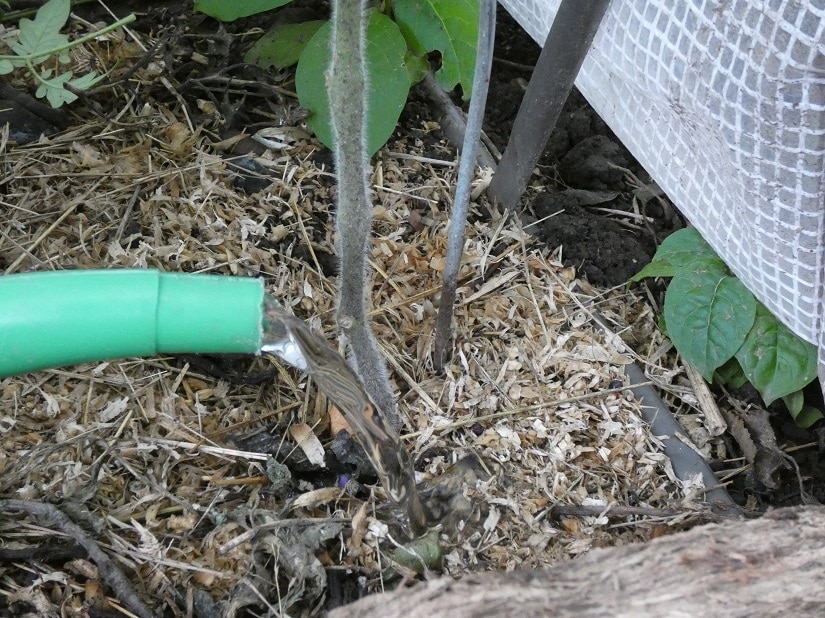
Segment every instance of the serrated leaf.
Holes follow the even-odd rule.
[[[367,113],[367,150],[371,156],[385,144],[394,130],[408,95],[411,84],[409,73],[404,64],[406,43],[396,24],[386,16],[374,10],[369,13],[366,35],[366,55],[368,92]],[[325,76],[330,62],[330,24],[326,23],[318,30],[304,49],[297,66],[295,83],[300,105],[309,111],[308,124],[319,140],[329,147],[333,144],[328,95]]]
[[[767,405],[779,398],[800,390],[814,379],[817,373],[817,350],[814,346],[800,339],[765,308],[760,304],[752,327],[740,348],[736,353],[736,357],[749,381],[756,387]]]
[[[704,262],[681,269],[674,276],[666,292],[664,313],[669,336],[684,359],[695,366],[709,382],[714,371],[732,357],[744,341],[754,322],[756,307],[755,298],[740,281],[730,274],[724,266],[715,262]]]
[[[195,0],[194,6],[195,10],[201,12],[221,21],[228,22],[260,13],[288,4],[292,0]]]
[[[39,98],[45,97],[53,108],[58,108],[66,103],[70,103],[77,100],[77,96],[64,88],[65,84],[70,81],[73,75],[72,71],[68,71],[50,79],[43,79],[35,94]]]
[[[68,84],[78,90],[85,90],[101,81],[105,76],[105,74],[98,75],[93,71],[90,73],[69,81]]]
[[[449,91],[460,83],[465,100],[469,99],[471,94],[478,36],[479,0],[395,0],[393,7],[394,16],[411,50],[422,56],[430,52],[437,51],[441,53],[442,65],[435,75],[440,85]]]
[[[33,62],[38,63],[45,61],[54,49],[67,45],[69,41],[67,36],[59,32],[67,22],[70,10],[70,0],[50,0],[36,12],[34,20],[26,18],[21,19],[19,23],[19,34],[17,44],[9,44],[17,54],[34,56]]]
[[[325,22],[323,19],[294,24],[277,24],[266,33],[249,49],[244,58],[245,62],[265,68],[273,67],[277,69],[282,69],[296,64],[309,41]]]
[[[716,254],[695,228],[684,228],[668,236],[658,248],[651,262],[629,280],[635,282],[650,277],[673,277],[678,270],[695,261],[708,260],[720,260]]]

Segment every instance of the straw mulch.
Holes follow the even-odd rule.
[[[519,222],[477,198],[468,230],[455,321],[455,354],[443,377],[431,371],[432,340],[457,156],[432,120],[424,118],[401,129],[374,160],[373,320],[398,393],[403,439],[415,457],[422,482],[437,478],[453,463],[471,453],[480,456],[492,475],[452,488],[466,509],[444,535],[444,573],[545,566],[575,557],[595,547],[648,539],[682,526],[698,508],[698,489],[676,480],[624,382],[623,366],[662,343],[650,305],[629,291],[595,291],[561,263],[560,251],[537,244]],[[178,613],[223,601],[226,613],[312,615],[337,595],[347,597],[398,585],[398,576],[413,577],[410,567],[391,567],[381,488],[371,483],[353,493],[308,477],[294,478],[282,492],[272,482],[277,462],[265,452],[238,449],[239,438],[263,431],[290,445],[307,426],[325,449],[330,443],[328,403],[304,376],[266,360],[246,361],[250,371],[273,371],[271,380],[248,386],[210,375],[191,359],[166,357],[106,360],[0,380],[0,498],[53,503],[88,535],[125,575],[148,608]],[[231,158],[221,151],[220,112],[181,97],[163,62],[153,61],[131,75],[128,83],[95,95],[95,107],[74,105],[75,125],[65,132],[21,148],[2,140],[3,230],[0,234],[0,264],[5,274],[81,268],[143,268],[265,278],[267,292],[334,341],[334,178],[319,144],[310,139],[259,156],[258,163],[273,176],[265,190],[249,195],[235,188]],[[83,616],[106,606],[128,616],[122,596],[75,541],[48,518],[0,514],[2,549],[21,552],[0,565],[0,606],[25,607],[45,615]],[[116,36],[88,47],[101,65],[122,72],[153,44],[147,35]],[[551,506],[591,506],[591,517],[553,516]],[[606,510],[617,505],[640,507],[640,515],[615,519]],[[590,312],[595,306],[615,329],[610,335],[596,325]]]

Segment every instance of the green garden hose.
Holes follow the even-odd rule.
[[[153,270],[75,270],[11,275],[0,277],[0,377],[82,362],[131,356],[149,356],[161,353],[259,353],[262,342],[264,291],[261,279],[170,273]]]

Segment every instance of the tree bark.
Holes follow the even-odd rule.
[[[719,616],[734,617],[825,616],[825,506],[775,510],[756,520],[736,520],[702,526],[645,543],[594,550],[584,556],[546,570],[525,570],[476,574],[456,580],[446,577],[390,593],[371,596],[329,612],[329,618],[399,618],[540,616],[605,618],[650,616],[665,617]]]

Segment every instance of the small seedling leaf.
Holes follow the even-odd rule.
[[[805,405],[797,415],[794,415],[794,421],[800,428],[808,429],[818,421],[825,418],[822,411],[810,405]]]
[[[34,56],[34,63],[44,62],[55,49],[66,45],[70,42],[66,36],[59,32],[68,19],[70,8],[70,0],[50,0],[36,12],[34,20],[24,18],[20,20],[18,41],[9,43],[10,47],[19,55],[27,55]]]
[[[105,76],[105,74],[98,75],[93,71],[91,72],[68,82],[69,85],[78,90],[85,90],[100,82]]]
[[[669,335],[677,349],[687,362],[692,363],[709,382],[713,372],[731,358],[743,343],[754,322],[756,310],[756,302],[753,296],[741,282],[729,273],[721,261],[707,261],[685,267],[678,271],[672,280],[666,292],[664,313]]]
[[[685,228],[668,236],[658,248],[651,262],[638,273],[632,277],[631,281],[636,282],[649,277],[672,277],[682,268],[695,261],[710,260],[719,261],[717,255],[695,228]]]
[[[0,59],[0,75],[2,75],[10,73],[14,70],[15,66],[10,60],[6,59]]]
[[[731,389],[738,389],[749,381],[737,359],[735,357],[729,360],[716,370],[714,377],[715,381]]]
[[[48,79],[41,75],[42,81],[35,94],[39,98],[45,97],[53,108],[58,108],[64,104],[73,102],[78,98],[75,94],[65,89],[64,85],[70,81],[73,75],[70,70],[55,77]]]
[[[366,52],[368,93],[367,110],[367,149],[370,156],[385,144],[394,130],[408,95],[411,84],[410,75],[404,63],[407,45],[395,22],[377,11],[370,11],[366,35]],[[329,146],[333,144],[328,95],[325,76],[330,62],[330,26],[328,22],[319,28],[302,53],[297,67],[295,82],[300,105],[309,111],[308,124],[320,141]]]
[[[279,24],[274,26],[251,47],[244,57],[245,62],[267,68],[283,69],[297,63],[301,54],[311,38],[325,22],[323,19],[292,24]]]
[[[795,422],[798,426],[805,429],[809,428],[815,423],[825,417],[820,409],[805,403],[805,397],[803,391],[799,390],[783,397],[782,399]]]
[[[261,13],[288,4],[292,0],[195,0],[194,9],[223,22],[231,22],[241,18]]]
[[[435,75],[440,85],[447,90],[452,90],[457,84],[461,85],[465,100],[469,99],[471,94],[478,36],[479,6],[478,0],[395,0],[393,6],[394,16],[411,50],[421,56],[436,51],[441,53],[442,65]]]
[[[816,377],[817,363],[817,350],[814,346],[800,339],[763,306],[759,305],[753,326],[735,356],[747,377],[760,393],[766,404],[770,404],[777,399],[800,390]]]

